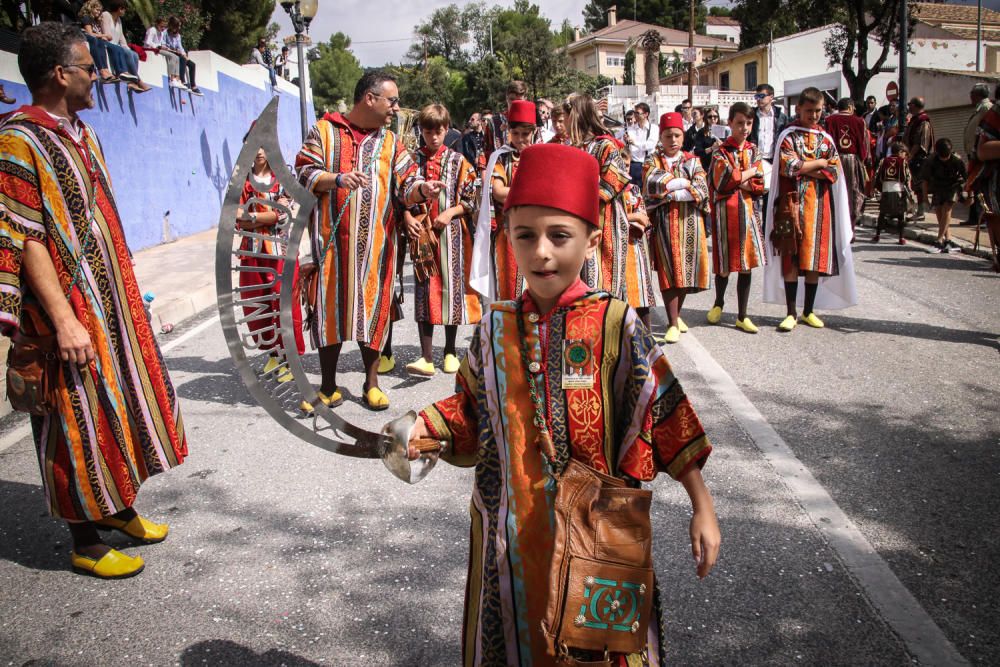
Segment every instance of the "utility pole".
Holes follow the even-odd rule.
[[[976,57],[976,72],[982,72],[981,63],[982,41],[982,0],[978,0],[977,5],[977,37],[976,46],[977,50]]]
[[[688,64],[688,97],[693,105],[694,95],[693,97],[694,75],[694,53],[693,49],[694,45],[695,25],[695,0],[690,0],[690,7],[689,43],[690,53],[692,57]]]
[[[898,101],[899,131],[904,133],[906,125],[907,99],[907,67],[908,45],[908,0],[900,0],[900,14],[899,18],[900,30],[899,53]]]

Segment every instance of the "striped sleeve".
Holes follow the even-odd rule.
[[[315,194],[315,184],[322,175],[327,172],[325,159],[326,153],[323,136],[318,123],[311,128],[302,147],[296,157],[295,167],[299,182],[311,192]]]
[[[659,164],[655,155],[651,155],[646,160],[643,167],[643,196],[648,199],[661,199],[667,194],[669,181],[673,179],[673,175],[670,171],[662,169]]]
[[[779,148],[779,158],[778,167],[780,175],[789,178],[797,178],[801,169],[803,162],[796,148],[794,140],[794,133],[790,133],[783,140]]]
[[[424,181],[421,171],[401,141],[396,138],[393,155],[393,174],[395,181],[395,192],[404,206],[410,206],[424,202],[424,197],[420,194],[419,187]]]
[[[25,137],[14,129],[0,133],[0,331],[8,336],[19,327],[23,295],[21,278],[24,243],[29,240],[46,243],[45,208],[33,153]]]
[[[456,188],[456,203],[462,206],[467,214],[470,214],[477,208],[479,196],[478,184],[479,180],[475,168],[463,156],[459,162],[458,171],[458,176]]]
[[[595,156],[598,160],[600,171],[599,196],[602,202],[609,202],[621,194],[630,183],[630,177],[628,168],[624,163],[620,152],[610,140],[604,140]]]
[[[711,190],[715,193],[724,197],[728,196],[738,189],[743,177],[742,172],[734,166],[728,158],[729,153],[724,149],[719,149],[713,153],[710,164],[710,176]]]

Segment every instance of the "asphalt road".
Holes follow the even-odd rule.
[[[670,662],[677,665],[901,665],[919,662],[904,623],[873,602],[894,584],[870,586],[803,506],[827,493],[955,651],[975,665],[1000,663],[1000,632],[994,608],[1000,591],[998,505],[1000,422],[997,418],[999,279],[981,259],[924,254],[922,247],[860,244],[855,248],[861,306],[838,313],[823,313],[827,329],[776,333],[783,308],[760,304],[758,279],[750,309],[762,333],[751,337],[733,328],[730,312],[720,327],[703,324],[711,293],[692,296],[685,315],[692,332],[667,351],[716,448],[704,472],[714,492],[723,532],[722,559],[709,579],[696,580],[687,537],[688,505],[682,487],[666,478],[654,483],[655,560],[664,587]],[[62,524],[47,517],[32,443],[24,438],[0,452],[0,662],[12,665],[458,665],[472,472],[442,464],[417,486],[400,484],[379,462],[342,458],[295,440],[255,406],[234,372],[217,322],[203,332],[165,354],[183,405],[191,452],[186,464],[145,484],[137,506],[143,514],[171,523],[170,539],[158,546],[117,545],[148,560],[145,572],[129,581],[105,582],[74,575],[68,569],[68,536]],[[818,483],[804,493],[768,461],[765,446],[747,425],[748,412],[695,364],[707,351]],[[398,370],[386,380],[393,408],[376,416],[359,406],[360,373],[341,373],[349,397],[342,414],[369,428],[452,391],[450,376],[417,382]],[[413,323],[397,329],[399,365],[418,356]],[[345,349],[342,369],[358,369],[358,352]],[[196,320],[163,340],[165,345],[198,325]]]

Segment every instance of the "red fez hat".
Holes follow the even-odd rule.
[[[508,124],[517,123],[525,123],[535,125],[537,120],[536,113],[536,106],[533,102],[522,100],[515,100],[510,103],[507,115]]]
[[[557,209],[578,217],[594,227],[600,227],[599,206],[599,167],[596,159],[586,151],[570,146],[559,144],[535,144],[523,150],[504,208],[504,213],[517,206],[539,206]]]
[[[684,130],[682,114],[677,112],[667,112],[660,117],[659,126],[661,132],[669,128],[675,128]]]

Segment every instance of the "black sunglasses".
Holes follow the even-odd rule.
[[[78,64],[73,63],[69,64],[63,64],[62,67],[67,69],[70,68],[76,68],[87,73],[89,75],[94,75],[97,71],[97,67],[95,63],[87,64]]]

